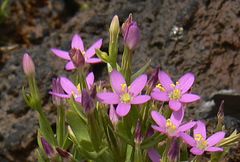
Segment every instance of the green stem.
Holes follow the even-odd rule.
[[[57,109],[57,138],[59,146],[61,146],[62,147],[64,143],[65,129],[65,111],[63,106],[61,104]]]
[[[143,156],[140,148],[140,144],[136,144],[135,146],[134,155],[134,162],[141,162],[143,160]]]
[[[130,84],[131,75],[132,71],[131,67],[132,63],[132,51],[130,50],[126,47],[124,47],[124,50],[122,59],[122,63],[121,67],[122,73],[124,76],[126,80],[127,84]]]
[[[162,162],[168,162],[169,161],[168,157],[168,153],[171,143],[171,139],[169,138],[167,138],[166,146],[162,156]]]

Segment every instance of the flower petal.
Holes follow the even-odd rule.
[[[174,100],[170,100],[169,103],[169,107],[174,111],[178,111],[182,106],[182,104],[178,101]]]
[[[65,77],[60,77],[60,83],[63,89],[68,95],[72,95],[72,93],[77,94],[79,94],[77,87],[68,79]]]
[[[188,91],[191,87],[195,79],[194,75],[191,73],[187,73],[184,75],[178,80],[179,84],[178,86],[181,90],[182,94],[183,94]]]
[[[94,64],[102,62],[101,59],[97,58],[91,58],[84,60],[87,62],[85,63]]]
[[[75,34],[72,39],[71,45],[71,49],[72,48],[80,49],[83,53],[84,50],[84,47],[83,42],[81,38],[78,34]]]
[[[109,113],[109,117],[112,123],[115,124],[118,122],[119,118],[113,105],[111,105],[110,108]]]
[[[160,82],[164,88],[168,91],[172,90],[173,89],[171,85],[174,83],[172,81],[168,74],[162,71],[159,71],[158,77]]]
[[[86,81],[88,89],[92,89],[91,88],[94,82],[94,76],[93,72],[92,72],[88,74],[86,78]]]
[[[97,94],[97,98],[98,98],[100,102],[107,104],[118,104],[119,102],[119,96],[117,94],[110,92],[101,92],[103,93],[99,93]]]
[[[141,94],[141,92],[145,86],[147,81],[147,75],[143,74],[145,75],[142,75],[138,77],[132,82],[130,86],[129,91],[131,93],[135,96],[139,94],[140,92]]]
[[[127,115],[129,113],[131,106],[130,104],[123,103],[119,103],[116,109],[116,113],[120,116],[122,117]]]
[[[95,53],[95,49],[99,49],[101,47],[102,43],[102,39],[97,40],[88,50],[87,50],[85,54],[87,58],[91,58],[94,54],[95,56],[96,51]]]
[[[163,101],[169,101],[169,98],[168,93],[164,92],[157,91],[153,91],[151,94],[152,98],[156,100]]]
[[[166,121],[165,117],[160,114],[158,114],[160,113],[156,111],[152,111],[151,114],[152,117],[155,122],[161,127],[165,127],[166,125]]]
[[[135,97],[131,100],[131,104],[141,104],[145,103],[151,99],[151,97],[147,95],[140,95]]]
[[[196,126],[194,130],[194,135],[199,134],[201,134],[203,137],[205,141],[206,137],[206,125],[201,121],[197,121],[196,124]]]
[[[184,116],[184,108],[182,107],[177,111],[173,111],[173,112],[170,118],[171,122],[178,128],[182,121]]]
[[[183,132],[188,130],[195,126],[196,122],[189,122],[187,123],[182,125],[177,129],[181,132]]]
[[[196,101],[200,99],[200,96],[193,94],[183,94],[180,100],[181,102],[186,103],[192,102]]]
[[[192,137],[189,135],[185,133],[181,132],[180,135],[180,136],[183,140],[184,142],[193,147],[196,146],[196,142],[193,137]]]
[[[52,48],[51,51],[57,56],[66,60],[71,60],[71,59],[68,52],[58,49],[54,48]]]
[[[161,158],[160,155],[155,149],[151,148],[147,151],[148,156],[151,160],[153,162],[161,162]]]
[[[64,94],[63,94],[52,92],[50,90],[49,94],[62,98],[70,98],[71,96],[72,95]]]
[[[68,70],[72,70],[76,68],[73,63],[74,62],[70,61],[65,65],[65,69]]]
[[[204,151],[197,148],[198,147],[194,147],[190,149],[190,152],[196,155],[201,155],[205,152]]]
[[[165,134],[166,133],[166,129],[165,128],[154,125],[152,125],[152,128],[157,131]]]
[[[110,75],[110,79],[111,85],[113,89],[117,94],[121,94],[123,92],[122,89],[123,91],[122,86],[124,84],[126,84],[125,80],[121,73],[115,70],[113,70]],[[125,90],[126,92],[126,89]]]
[[[223,148],[217,147],[209,147],[205,150],[211,152],[216,152],[223,151]]]
[[[82,97],[83,96],[77,96],[79,97],[75,98],[75,101],[81,103]]]
[[[221,131],[223,132],[218,132],[212,135],[207,139],[208,145],[209,146],[213,146],[218,143],[224,138],[225,134],[225,132]]]

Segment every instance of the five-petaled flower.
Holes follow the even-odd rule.
[[[159,114],[160,113],[156,111],[152,111],[151,114],[151,115],[153,119],[156,123],[158,125],[153,125],[152,128],[164,134],[166,134],[170,137],[178,137],[180,133],[188,130],[192,128],[196,123],[197,122],[191,121],[190,122],[183,124],[180,123],[182,122],[184,115],[184,108],[179,109],[181,110],[175,111],[174,111],[169,119],[166,119],[163,115]]]
[[[121,73],[115,70],[113,70],[110,75],[110,79],[111,85],[114,91],[115,92],[102,92],[97,94],[97,96],[100,102],[107,104],[118,104],[117,109],[116,107],[116,112],[119,116],[123,116],[127,115],[130,110],[131,106],[131,104],[142,104],[150,100],[150,96],[146,95],[139,95],[145,86],[147,81],[147,77],[145,74],[140,76],[133,81],[130,86],[127,86],[126,82],[124,78]]]
[[[184,103],[189,103],[200,99],[200,97],[198,95],[190,93],[187,93],[191,87],[195,79],[193,74],[191,73],[187,73],[184,75],[174,84],[170,77],[164,72],[162,71],[160,71],[158,75],[159,80],[160,82],[153,90],[151,94],[152,98],[153,98],[160,101],[169,101],[169,106],[172,110],[177,111],[181,108]]]
[[[224,137],[225,136],[225,132],[221,131],[216,133],[212,135],[208,138],[206,138],[206,128],[205,124],[201,121],[198,121],[194,130],[194,138],[185,133],[181,133],[180,135],[183,140],[192,147],[190,151],[194,154],[197,155],[201,155],[205,152],[203,151],[214,152],[223,151],[223,149],[219,147],[215,147],[215,145],[221,141]]]
[[[61,86],[63,89],[65,93],[57,93],[52,91],[50,92],[49,93],[55,96],[57,96],[63,98],[71,98],[73,96],[75,100],[76,101],[80,103],[81,103],[82,97],[80,86],[80,84],[79,84],[76,86],[68,79],[65,77],[60,77],[60,82]],[[86,78],[87,88],[90,90],[93,85],[94,81],[94,75],[92,72],[88,74]]]
[[[83,42],[80,36],[76,34],[75,34],[72,39],[71,45],[71,49],[68,53],[68,51],[64,51],[59,49],[53,48],[51,50],[54,54],[63,59],[68,60],[68,62],[65,67],[66,70],[72,70],[85,63],[85,62],[91,64],[98,63],[102,61],[98,58],[94,58],[93,56],[95,55],[95,49],[99,49],[101,47],[102,43],[102,39],[97,40],[92,46],[85,51]]]

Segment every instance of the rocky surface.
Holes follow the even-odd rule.
[[[26,42],[31,48],[18,47],[13,51],[0,51],[1,55],[0,60],[1,79],[0,90],[0,162],[11,161],[17,162],[28,161],[36,161],[32,158],[34,154],[33,151],[36,146],[36,132],[38,127],[37,120],[37,113],[27,108],[21,95],[21,87],[26,84],[21,65],[22,54],[27,51],[32,55],[36,65],[38,77],[38,81],[44,101],[44,108],[51,119],[55,112],[50,103],[51,99],[48,93],[50,86],[51,78],[58,75],[68,75],[63,69],[65,63],[51,54],[50,47],[60,47],[63,49],[69,49],[69,44],[71,37],[74,33],[80,33],[87,46],[100,37],[104,38],[104,45],[102,49],[107,51],[108,37],[107,30],[112,17],[117,14],[122,22],[126,19],[129,13],[133,13],[134,19],[138,21],[142,32],[141,45],[136,51],[134,57],[134,64],[135,70],[143,65],[148,59],[152,59],[151,68],[159,67],[169,72],[176,79],[184,73],[190,71],[197,75],[194,91],[202,95],[202,101],[210,99],[210,94],[218,90],[229,89],[236,91],[240,91],[240,39],[239,35],[240,31],[240,1],[230,0],[204,0],[200,1],[196,0],[127,0],[116,0],[108,1],[100,0],[97,2],[88,1],[85,5],[86,10],[80,9],[75,15],[71,13],[68,19],[64,19],[57,28],[49,29],[48,34],[38,38],[34,41],[28,37]],[[178,38],[170,34],[175,25],[178,29],[183,27],[183,31]],[[92,69],[96,72],[97,77],[101,77],[104,65],[100,65]],[[49,24],[49,21],[44,21],[40,19],[39,21]],[[82,5],[77,0],[75,5]],[[62,15],[65,12],[60,12],[56,15]],[[46,11],[48,14],[53,12]],[[230,158],[229,161],[235,161]]]

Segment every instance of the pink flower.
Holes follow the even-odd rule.
[[[184,75],[174,84],[170,77],[164,72],[162,71],[160,71],[158,75],[158,78],[160,82],[153,90],[151,94],[152,97],[157,100],[162,101],[169,101],[169,106],[172,110],[177,111],[181,108],[183,104],[193,102],[200,99],[200,98],[198,95],[190,93],[187,93],[191,87],[194,81],[194,75],[191,73],[187,73]]]
[[[160,114],[156,111],[152,111],[151,114],[151,115],[153,119],[157,124],[158,125],[153,125],[152,128],[164,134],[166,134],[171,137],[178,137],[180,133],[188,130],[192,128],[195,124],[195,122],[189,122],[185,124],[181,124],[182,121],[184,116],[184,108],[179,109],[181,110],[175,111],[173,112],[170,118],[166,120],[164,116]]]
[[[100,102],[107,104],[118,104],[117,109],[116,107],[116,112],[119,116],[123,116],[127,115],[130,110],[131,106],[131,104],[141,104],[146,102],[150,100],[150,96],[146,95],[139,95],[145,86],[147,81],[147,77],[146,75],[142,75],[137,78],[132,82],[130,86],[127,86],[126,82],[122,74],[115,70],[113,70],[110,75],[110,79],[111,85],[114,91],[115,92],[106,92],[98,93],[97,96]]]
[[[82,97],[80,86],[80,84],[79,84],[76,86],[68,79],[65,77],[60,77],[60,84],[65,93],[57,93],[53,91],[50,92],[50,94],[63,98],[71,98],[73,96],[75,100],[76,101],[80,103],[81,103]],[[91,89],[92,86],[94,82],[94,75],[91,71],[91,74],[90,72],[86,78],[87,88],[90,89]]]
[[[76,68],[76,66],[78,67],[85,63],[85,62],[91,64],[98,63],[102,61],[98,58],[93,58],[93,57],[95,54],[95,49],[99,49],[101,47],[102,43],[102,39],[97,40],[90,48],[85,51],[83,42],[80,36],[76,34],[75,34],[72,39],[71,45],[71,49],[68,53],[68,51],[64,51],[59,49],[53,48],[51,50],[54,54],[63,59],[68,60],[68,62],[65,67],[66,70],[72,70]]]
[[[206,138],[206,127],[204,123],[200,121],[198,121],[195,129],[194,130],[194,138],[185,133],[181,133],[181,135],[180,135],[183,140],[192,147],[190,151],[194,154],[197,155],[201,155],[205,152],[203,151],[214,152],[223,151],[223,149],[219,147],[215,147],[215,145],[221,141],[224,137],[225,136],[225,132],[221,131],[222,132],[218,132],[212,135],[208,138]]]

